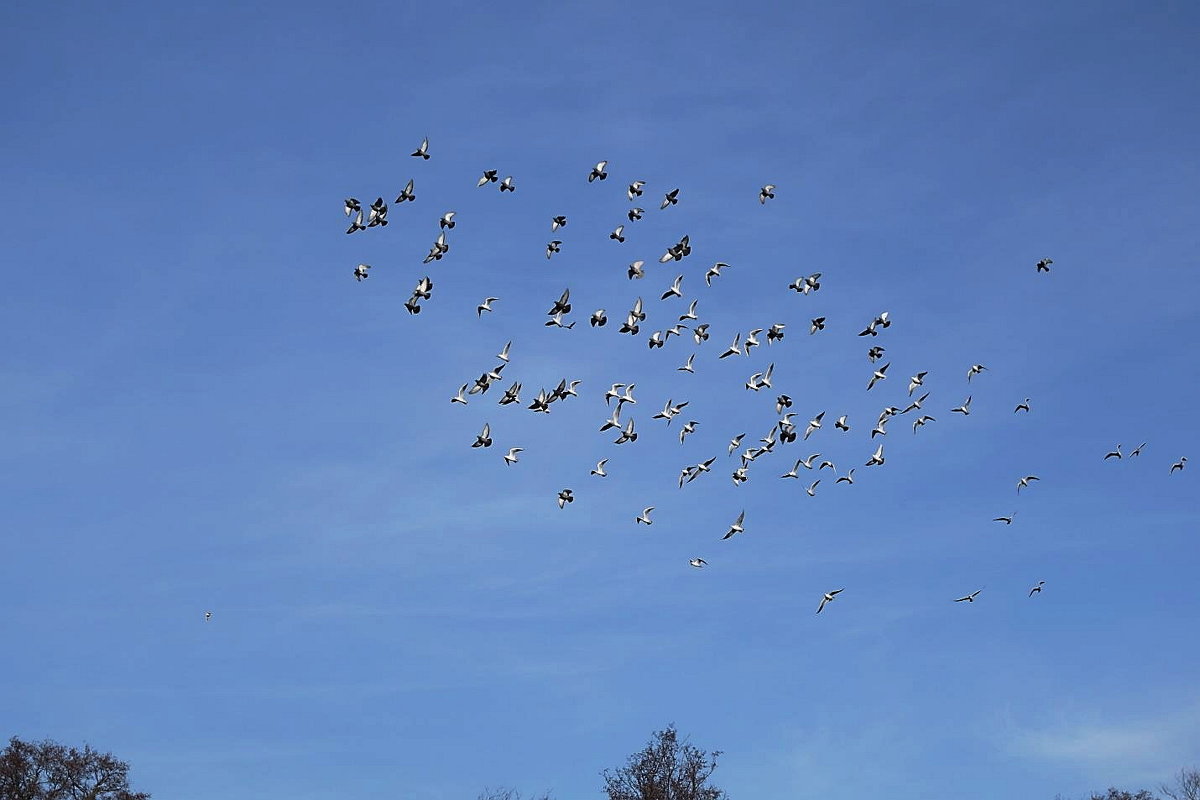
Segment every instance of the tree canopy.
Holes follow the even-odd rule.
[[[149,800],[149,793],[131,791],[128,782],[129,765],[108,753],[100,753],[85,745],[83,751],[47,740],[39,742],[26,742],[14,736],[0,755],[0,797],[4,800]]]

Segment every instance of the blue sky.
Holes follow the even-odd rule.
[[[91,744],[131,761],[135,785],[162,798],[472,798],[485,784],[598,798],[600,776],[672,721],[700,747],[725,751],[715,778],[734,798],[858,798],[885,785],[896,798],[1071,796],[1109,785],[1151,785],[1200,760],[1197,537],[1200,434],[1194,413],[1200,60],[1193,53],[1200,13],[1187,3],[1081,3],[597,4],[409,4],[11,5],[0,11],[0,74],[4,75],[0,215],[9,283],[0,298],[0,522],[5,544],[0,564],[0,734]],[[797,423],[826,409],[824,429],[755,461],[745,486],[733,486],[727,440],[769,430],[778,391],[794,397]],[[906,404],[907,377],[925,369],[932,422],[914,437],[909,415],[890,423],[884,467],[864,469],[879,408]],[[343,198],[392,200],[413,177],[417,202],[391,206],[389,227],[344,236]],[[638,442],[613,446],[602,394],[612,382],[636,382]],[[816,498],[777,476],[814,451],[857,473],[852,487],[825,470]],[[670,326],[694,297],[713,338],[647,350],[646,333]],[[505,382],[463,408],[447,400],[514,342]],[[718,362],[734,333],[786,322],[783,342]],[[539,416],[522,406],[563,377],[582,380],[580,395]],[[446,259],[422,266],[442,212],[459,212]],[[575,330],[544,328],[544,311],[570,286]],[[888,380],[867,393],[869,343],[887,347]],[[649,314],[637,339],[615,333],[637,295]],[[626,223],[626,183],[645,179],[644,220]],[[419,318],[401,305],[424,274],[435,287]],[[658,254],[687,233],[695,249],[683,263],[658,265]],[[678,490],[680,467],[716,455],[713,472]],[[691,404],[671,428],[649,418],[669,398]],[[487,168],[515,178],[514,194],[474,186]],[[773,361],[775,392],[747,393],[744,381]],[[812,271],[824,274],[821,291],[802,297],[784,287]],[[885,309],[895,324],[871,342],[854,334]],[[524,383],[521,408],[494,405],[512,379]],[[1145,442],[1140,458],[1103,462],[1104,452]],[[716,260],[734,265],[706,288],[701,275]],[[680,272],[686,300],[657,298]],[[589,168],[607,158],[610,179],[588,185]],[[487,420],[496,446],[468,447]],[[719,541],[743,508],[746,534]],[[631,260],[648,260],[645,280],[624,277]],[[661,193],[677,186],[680,205],[660,212]],[[609,310],[608,328],[586,326],[594,308]],[[480,320],[473,309],[488,294],[502,299]],[[675,433],[688,418],[701,424],[682,446]],[[1029,473],[1043,479],[1017,497],[1015,480]],[[578,500],[560,512],[554,495],[567,486]],[[822,591],[846,590],[816,617]],[[508,446],[525,447],[517,466],[500,460]],[[407,155],[428,135],[431,160]],[[764,183],[778,185],[776,200],[756,202]],[[696,374],[674,371],[695,350]],[[949,414],[970,393],[972,415]],[[608,479],[587,474],[606,455]],[[653,504],[653,527],[632,522]],[[969,364],[991,368],[967,385]],[[977,603],[950,602],[983,586]],[[606,238],[623,221],[627,243]]]

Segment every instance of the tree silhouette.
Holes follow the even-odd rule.
[[[0,755],[0,797],[4,800],[149,800],[150,794],[130,791],[128,784],[128,764],[106,753],[102,754],[87,746],[81,751],[73,747],[69,748],[51,741],[25,742],[14,736]]]
[[[674,724],[661,731],[657,731],[643,750],[629,757],[626,766],[613,770],[604,770],[605,789],[609,800],[728,800],[724,791],[708,784],[708,779],[717,766],[716,759],[721,753],[715,750],[711,755],[693,746],[686,741],[680,742]]]

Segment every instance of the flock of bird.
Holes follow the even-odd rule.
[[[756,445],[743,448],[730,478],[736,486],[748,482],[751,465],[783,445],[806,440],[823,427],[826,411],[816,413],[799,429],[790,395],[779,394],[774,407],[779,418]],[[913,399],[916,390],[924,388],[928,370],[914,373],[907,382],[907,407],[886,406],[879,415],[869,439],[888,436],[887,425],[897,417],[911,414],[913,433],[938,420],[923,407],[930,395],[926,390]],[[633,444],[639,438],[633,417],[622,419],[622,412],[637,405],[634,392],[637,383],[613,383],[602,397],[613,413],[600,425],[599,432],[616,431],[615,445]],[[710,338],[709,323],[700,323],[694,298],[673,325],[647,334],[649,349],[664,348],[673,336],[701,347]],[[493,384],[503,381],[513,342],[509,340],[496,356],[500,363],[459,387],[449,402],[467,406],[471,397],[487,393]],[[737,334],[715,358],[748,357],[761,343],[757,336],[764,333],[768,347],[784,340],[786,324],[778,323]],[[388,205],[381,196],[366,208],[353,197],[344,200],[344,214],[352,219],[347,235],[387,225]],[[854,484],[855,466],[839,476],[834,463],[817,452],[798,459],[779,479],[799,479],[802,469],[817,477],[827,468],[835,476],[834,484]],[[550,414],[552,405],[577,397],[581,380],[562,379],[553,389],[541,388],[525,407],[535,413]],[[455,230],[455,210],[440,216],[437,236],[423,263],[439,262],[450,250],[448,231]],[[571,293],[567,287],[547,310],[545,326],[573,329]],[[648,316],[642,297],[636,298],[616,332],[636,337]],[[422,302],[431,300],[434,284],[429,276],[420,278],[404,306],[412,316],[421,313]],[[718,457],[714,456],[682,468],[678,480],[679,489],[712,471]],[[664,249],[658,263],[681,262],[692,254],[691,238],[686,235]],[[478,188],[496,185],[501,193],[517,190],[512,175],[500,179],[498,170],[487,169],[477,181]],[[744,389],[755,392],[773,388],[773,362],[749,376]],[[821,290],[821,272],[796,278],[787,288],[806,296]],[[652,418],[670,425],[690,404],[669,398]],[[877,314],[857,336],[875,339],[893,324],[888,311]],[[683,288],[685,274],[678,274],[660,296],[660,301],[686,300]],[[890,361],[874,368],[864,388],[869,392],[890,379]],[[512,381],[497,402],[501,406],[522,403],[522,383]],[[483,450],[493,446],[491,424],[486,422],[469,446]],[[589,184],[608,179],[608,161],[599,161],[584,176]],[[721,539],[726,540],[745,533],[746,512],[742,509]],[[637,204],[648,183],[636,179],[626,186],[626,199]],[[878,468],[887,462],[881,441],[861,466]],[[394,202],[398,204],[416,201],[415,180],[409,180]],[[609,325],[608,311],[600,307],[588,317],[592,329]],[[628,264],[628,280],[642,280],[646,275],[644,259]],[[680,188],[664,192],[659,211],[679,205]],[[707,287],[731,264],[717,261],[703,275]],[[680,443],[696,431],[701,421],[692,419],[682,423],[677,434]],[[822,593],[816,612],[820,613],[845,590],[841,588]],[[555,498],[561,510],[575,501],[574,489],[564,487]],[[883,360],[886,348],[873,344],[865,354],[872,366]],[[1138,457],[1144,444],[1123,455],[1120,444],[1102,460]],[[969,394],[948,413],[970,416],[973,395]],[[476,307],[477,318],[490,311],[502,298],[487,296]],[[652,526],[654,506],[647,506],[634,519],[635,525]],[[524,448],[514,445],[502,457],[507,466],[518,464]],[[762,205],[775,198],[775,184],[763,184],[757,197]],[[544,248],[547,260],[561,252],[564,241],[552,238]],[[825,316],[810,319],[808,335],[818,335],[826,329]],[[1026,474],[1015,483],[1018,496],[1041,478]],[[426,162],[432,157],[427,137],[411,155]],[[568,226],[566,215],[549,216],[552,235]],[[989,370],[977,362],[966,369],[966,384]],[[624,213],[630,225],[642,220],[645,210],[635,205]],[[744,432],[731,438],[726,456],[731,457],[743,446]],[[694,374],[696,355],[693,351],[676,370]],[[359,282],[369,278],[371,265],[359,264],[352,273]],[[851,431],[848,415],[840,415],[833,427],[843,433]],[[1045,257],[1034,264],[1036,273],[1049,273],[1053,260]],[[609,235],[609,239],[623,244],[626,225],[621,223]],[[591,477],[607,478],[605,457],[590,472]],[[1030,413],[1030,401],[1027,397],[1013,409],[1013,414]],[[953,601],[974,603],[983,589],[978,589]],[[823,478],[816,477],[804,489],[813,498]],[[1184,470],[1187,460],[1184,456],[1169,467],[1169,474]],[[687,563],[702,570],[709,562],[696,556]],[[1029,590],[1028,597],[1040,594],[1046,581],[1039,581]],[[993,519],[1011,526],[1015,512]]]

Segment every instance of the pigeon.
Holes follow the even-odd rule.
[[[1168,473],[1171,474],[1177,470],[1182,471],[1185,467],[1187,461],[1187,457],[1181,457],[1177,462],[1172,465]]]
[[[707,563],[704,559],[700,558],[694,558],[689,560],[689,564],[693,567],[697,568],[701,568],[705,567]]]
[[[414,157],[419,157],[425,160],[429,160],[430,157],[427,151],[428,151],[429,141],[427,137],[423,139],[423,140],[419,148],[410,155]]]
[[[1023,402],[1018,404],[1014,409],[1014,414],[1023,410],[1027,413],[1030,411],[1029,404],[1029,398],[1025,398]]]
[[[487,297],[482,303],[477,306],[477,317],[480,317],[484,311],[490,312],[494,310],[490,306],[491,303],[499,300],[499,298],[493,297]]]
[[[738,533],[744,533],[743,525],[745,514],[744,509],[732,524],[728,532],[724,535],[722,540],[726,540]]]
[[[835,600],[836,596],[844,590],[844,589],[839,589],[828,592],[823,595],[819,606],[816,613],[820,613],[822,611],[826,604]]]
[[[735,470],[732,474],[732,479],[735,486],[739,486],[748,480],[747,470],[745,466],[743,466]]]
[[[825,317],[819,317],[811,320],[810,335],[825,329]]]
[[[1103,460],[1108,460],[1109,458],[1116,457],[1119,461],[1122,457],[1121,449],[1121,445],[1119,443],[1114,450],[1108,453],[1104,456]]]
[[[886,379],[886,372],[891,363],[889,362],[882,367],[876,370],[875,370],[869,383],[867,388],[868,392],[878,381]]]
[[[355,269],[353,273],[357,281],[361,281],[369,277],[368,272],[371,266],[367,264],[359,264]]]
[[[631,418],[614,442],[617,445],[629,442],[636,442],[638,435],[634,430],[634,420]]]
[[[630,280],[643,278],[645,274],[643,267],[645,262],[642,259],[631,263],[628,268],[628,277]]]
[[[495,183],[498,179],[498,171],[493,169],[491,170],[485,170],[482,176],[477,183],[477,187],[482,187],[489,183]]]
[[[868,352],[868,358],[871,363],[874,363],[882,357],[885,351],[885,348],[877,346],[871,348]]]
[[[349,217],[352,213],[361,211],[361,203],[355,198],[347,198],[344,202],[344,206],[345,216]]]
[[[769,346],[775,341],[782,340],[784,336],[783,330],[786,324],[780,323],[775,323],[767,330],[767,342]]]
[[[640,220],[644,214],[644,209],[635,207],[630,209],[627,213],[627,217],[631,223]]]
[[[979,374],[983,371],[989,369],[981,364],[974,364],[968,369],[967,377],[968,383],[974,375]]]
[[[693,329],[693,336],[696,343],[698,345],[705,341],[707,341],[710,335],[708,332],[709,324],[705,323],[697,326]]]
[[[1044,585],[1045,581],[1041,579],[1035,586],[1031,588],[1027,597],[1031,597],[1035,594],[1040,594]]]
[[[768,184],[761,187],[759,198],[760,204],[764,204],[769,199],[774,199],[775,195],[773,190],[777,187],[772,184]]]
[[[521,387],[521,382],[514,382],[506,391],[498,403],[500,405],[506,405],[520,402],[519,394]],[[548,406],[543,409],[539,403],[535,406],[531,406],[531,410],[549,412]]]
[[[623,244],[626,238],[623,235],[623,225],[619,225],[610,233],[609,238]]]
[[[978,595],[982,590],[982,588],[966,596],[956,599],[955,602],[962,602],[964,601],[973,603]]]
[[[665,194],[664,198],[660,206],[660,210],[667,208],[669,206],[678,204],[678,199],[679,189],[675,188]]]
[[[678,243],[668,248],[664,255],[660,257],[659,263],[666,263],[672,260],[680,260],[691,254],[690,239],[690,235],[684,235]]]
[[[407,201],[411,202],[415,201],[414,180],[410,179],[402,191],[395,200],[396,203],[401,203]]]
[[[560,509],[564,509],[566,504],[574,502],[573,493],[571,489],[567,488],[559,492],[557,498],[558,505]]]
[[[507,464],[513,464],[518,462],[517,454],[523,451],[523,448],[513,447],[505,454],[504,459]]]
[[[449,211],[444,214],[439,221],[439,227],[442,229],[453,229],[456,224],[453,219],[456,214],[456,211]]]
[[[597,179],[603,181],[608,177],[608,173],[604,170],[608,162],[606,161],[599,161],[592,169],[588,176],[588,183],[592,182]]]
[[[1044,272],[1048,273],[1050,270],[1049,265],[1053,263],[1053,260],[1048,258],[1043,258],[1037,262],[1035,266],[1038,273]]]
[[[551,231],[554,232],[560,228],[566,226],[568,217],[559,215],[552,218]]]
[[[841,415],[835,422],[835,428],[848,433],[851,427],[847,424],[848,415]]]
[[[627,187],[627,198],[631,201],[636,197],[641,196],[646,182],[641,180],[635,180]]]
[[[506,191],[511,192],[515,192],[515,187],[512,176],[506,176],[500,184],[499,191],[502,193]]]
[[[787,394],[782,394],[777,397],[776,408],[776,413],[779,414],[783,413],[783,409],[792,407],[793,403],[792,399]]]
[[[1017,488],[1018,495],[1021,489],[1022,488],[1027,488],[1030,484],[1031,481],[1037,481],[1041,479],[1038,476],[1030,475],[1022,478],[1018,481]]]
[[[553,254],[560,252],[562,242],[559,240],[553,240],[546,246],[546,257],[547,259],[551,258]]]
[[[367,227],[384,227],[389,223],[386,218],[387,212],[387,205],[383,201],[382,197],[379,197],[371,206],[369,210],[369,217]]]
[[[951,409],[952,412],[962,413],[964,416],[969,415],[972,396],[968,396],[968,397],[961,406]]]
[[[652,506],[644,508],[641,514],[635,518],[635,523],[639,523],[647,525],[651,525],[652,521],[649,516],[650,512],[656,508]]]
[[[481,433],[477,435],[476,440],[472,447],[491,447],[492,441],[490,434],[490,425],[485,422]]]
[[[346,234],[352,234],[357,231],[361,230],[365,230],[367,226],[363,224],[364,212],[359,207],[356,217],[351,223],[350,227],[346,230]]]

